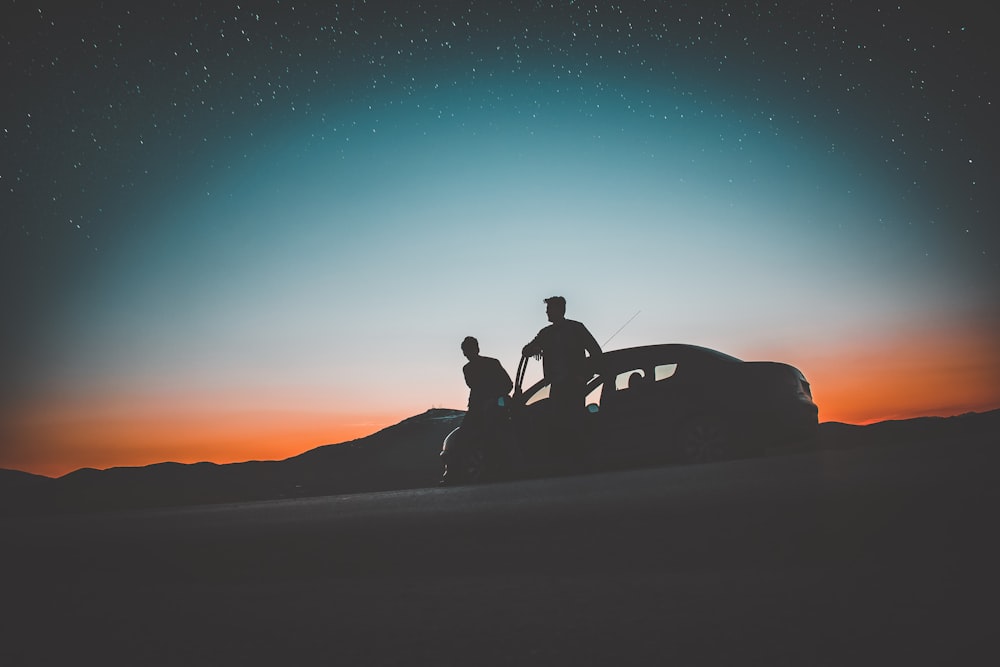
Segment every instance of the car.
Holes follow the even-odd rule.
[[[576,421],[568,424],[549,406],[549,382],[544,378],[528,387],[522,388],[529,359],[522,356],[512,397],[500,400],[489,433],[463,434],[461,425],[446,437],[441,453],[445,466],[444,480],[473,482],[508,477],[541,475],[676,463],[700,463],[759,454],[769,449],[814,439],[818,428],[818,409],[804,374],[792,365],[768,361],[747,361],[704,347],[687,344],[660,344],[606,351],[586,386],[586,400]]]

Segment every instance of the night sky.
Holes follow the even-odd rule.
[[[666,342],[695,342],[744,358],[792,362],[811,379],[822,419],[855,422],[1000,408],[1000,197],[998,193],[997,50],[986,3],[859,2],[452,2],[90,2],[86,8],[4,0],[0,28],[4,104],[0,108],[1,312],[0,466],[58,476],[76,468],[176,461],[273,459],[366,434],[432,407],[465,408],[460,340],[472,334],[513,373],[521,347],[545,324],[543,297],[560,294],[601,343],[638,312],[607,348]]]

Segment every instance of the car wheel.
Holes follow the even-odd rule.
[[[678,443],[681,455],[684,461],[690,463],[705,463],[724,459],[728,454],[730,442],[730,433],[727,420],[723,417],[716,415],[697,415],[684,423],[680,430]]]

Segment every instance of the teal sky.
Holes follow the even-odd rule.
[[[816,140],[787,140],[765,127],[735,130],[727,119],[638,118],[624,106],[597,119],[574,114],[522,121],[518,127],[497,127],[490,114],[476,113],[449,123],[383,122],[371,135],[313,145],[313,128],[290,126],[274,134],[274,161],[206,171],[195,186],[179,188],[133,207],[144,219],[103,251],[98,265],[66,292],[52,346],[67,353],[51,360],[76,377],[82,392],[93,381],[179,392],[192,385],[221,393],[253,385],[280,390],[314,387],[318,405],[344,381],[368,403],[384,396],[421,410],[433,404],[461,407],[465,388],[456,382],[457,341],[471,333],[511,367],[519,349],[545,323],[541,298],[558,293],[570,299],[570,314],[585,320],[603,342],[636,311],[643,312],[614,342],[618,345],[666,340],[694,340],[743,354],[782,339],[832,345],[887,329],[921,325],[927,317],[966,317],[990,297],[976,270],[954,271],[965,248],[931,228],[913,232],[906,203]],[[404,388],[389,370],[409,378]]]

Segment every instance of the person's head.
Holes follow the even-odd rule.
[[[470,335],[464,338],[461,344],[461,348],[464,355],[470,360],[479,355],[479,347],[478,340]]]
[[[565,298],[561,296],[553,296],[543,300],[546,304],[546,313],[550,322],[556,322],[565,318],[566,304]]]

